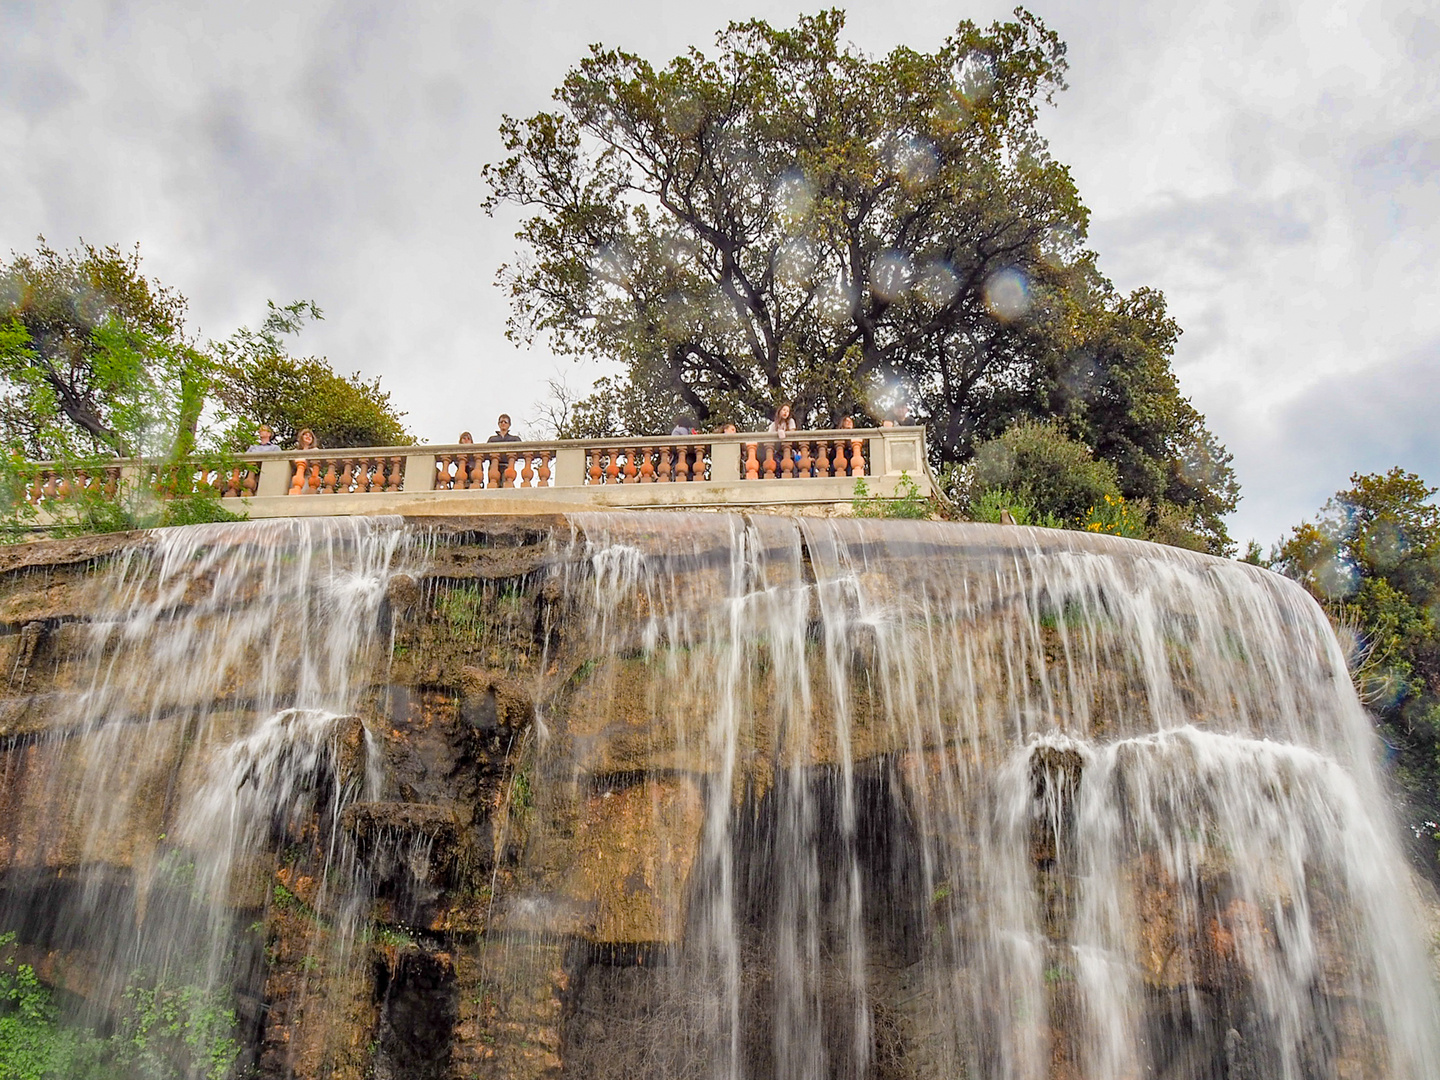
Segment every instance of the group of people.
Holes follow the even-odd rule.
[[[511,428],[512,422],[509,414],[501,413],[497,420],[497,431],[487,439],[487,443],[522,442],[520,437],[512,433]],[[462,431],[457,441],[461,445],[473,444],[475,441],[470,431]]]
[[[283,449],[275,440],[275,433],[272,427],[262,423],[257,432],[256,441],[248,447],[247,453],[279,452]],[[511,417],[503,413],[498,417],[496,433],[488,438],[488,443],[513,442],[521,441],[519,437],[511,432]],[[297,432],[295,450],[306,451],[320,449],[320,445],[313,431],[307,427]],[[468,430],[460,434],[458,444],[473,444],[475,440]]]
[[[787,402],[780,405],[766,429],[768,433],[784,434],[799,429],[791,404]],[[248,448],[247,453],[279,452],[283,449],[275,441],[274,429],[262,423],[257,433],[257,441]],[[503,413],[498,416],[496,432],[487,439],[487,443],[520,442],[520,437],[512,432],[512,421],[508,414]],[[670,433],[673,438],[701,434],[691,414],[680,414]],[[320,445],[313,431],[307,427],[296,433],[296,451],[319,450]],[[854,417],[847,415],[840,420],[839,429],[855,429]],[[457,441],[460,445],[475,443],[470,431],[462,431]],[[726,422],[717,433],[728,434],[737,433],[737,426]],[[898,422],[903,425],[909,419],[903,407]],[[887,419],[881,423],[883,427],[895,426],[896,420]]]
[[[262,424],[257,432],[257,441],[248,448],[247,453],[280,452],[283,448],[274,441],[275,434],[273,429],[268,425]],[[305,451],[319,449],[319,443],[311,429],[303,428],[296,435],[296,450]]]
[[[792,404],[787,402],[780,405],[766,428],[767,433],[782,434],[800,429],[797,421],[794,416]],[[682,414],[675,420],[675,425],[670,433],[672,437],[701,434],[692,416],[688,414]],[[839,423],[838,429],[845,430],[854,429],[856,425],[853,416],[845,415]],[[723,434],[737,433],[736,424],[726,423],[716,432]],[[881,424],[885,427],[893,427],[897,421],[887,419]],[[902,406],[901,424],[907,423],[906,415]]]

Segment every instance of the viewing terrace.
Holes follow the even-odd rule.
[[[922,426],[791,432],[783,440],[766,433],[704,434],[686,438],[660,437],[409,446],[242,454],[222,468],[190,462],[166,469],[165,487],[214,494],[252,518],[486,512],[531,512],[543,509],[761,507],[822,509],[850,504],[862,476],[871,495],[892,497],[903,474],[909,476],[923,496],[932,493]],[[28,496],[43,518],[62,515],[65,500],[78,490],[101,495],[137,487],[145,476],[158,485],[157,465],[118,460],[93,473],[42,462]]]

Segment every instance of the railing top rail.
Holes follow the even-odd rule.
[[[700,433],[683,436],[661,435],[594,439],[550,440],[528,440],[500,443],[479,442],[475,443],[421,444],[381,447],[321,447],[310,450],[242,451],[222,455],[226,462],[243,462],[259,460],[297,460],[317,458],[404,457],[431,454],[470,454],[490,452],[512,453],[577,448],[621,449],[656,445],[708,443],[723,445],[775,441],[851,440],[900,435],[923,434],[923,426],[898,426],[888,428],[810,429],[781,433],[754,431],[730,433]],[[207,463],[207,458],[203,455],[172,462],[156,459],[111,458],[98,462],[37,461],[29,464],[41,468],[63,469],[108,468],[134,466],[181,465],[187,463]]]

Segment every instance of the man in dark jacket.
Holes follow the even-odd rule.
[[[498,431],[487,439],[488,443],[520,441],[520,437],[510,433],[511,421],[510,415],[502,413],[498,418]]]

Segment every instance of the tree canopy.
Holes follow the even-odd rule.
[[[1385,473],[1353,474],[1350,488],[1336,493],[1316,520],[1297,525],[1276,551],[1270,565],[1300,582],[1320,601],[1352,646],[1352,668],[1359,693],[1378,718],[1384,737],[1395,752],[1399,779],[1411,803],[1413,838],[1430,849],[1423,865],[1440,882],[1440,701],[1440,509],[1433,500],[1438,491],[1415,474],[1396,467]]]
[[[1053,159],[1035,126],[1040,107],[1064,87],[1065,46],[1037,17],[1018,9],[1013,20],[983,28],[966,21],[931,54],[901,47],[878,61],[841,42],[844,13],[828,10],[781,29],[759,20],[729,24],[711,56],[695,48],[659,69],[635,54],[596,45],[556,90],[557,109],[501,123],[508,157],[487,167],[488,209],[510,202],[530,211],[517,234],[522,252],[499,276],[512,301],[511,336],[544,339],[558,352],[616,359],[624,371],[574,410],[575,435],[664,430],[677,409],[705,424],[755,425],[788,400],[803,423],[827,427],[847,415],[878,420],[903,407],[928,429],[936,464],[966,461],[976,445],[1024,419],[1057,419],[1117,469],[1122,492],[1181,518],[1214,550],[1229,545],[1221,518],[1238,500],[1228,456],[1180,392],[1169,363],[1179,331],[1156,290],[1117,294],[1083,244],[1089,217],[1067,168]]]
[[[94,451],[123,454],[186,452],[190,448],[203,400],[207,364],[202,354],[183,336],[184,297],[141,274],[139,252],[83,244],[76,252],[58,252],[42,240],[35,255],[14,255],[8,264],[0,264],[0,431],[7,445],[39,458],[56,458]]]
[[[284,444],[301,428],[312,428],[324,446],[395,445],[413,441],[378,379],[338,375],[323,357],[296,357],[287,350],[288,339],[322,314],[314,303],[271,304],[259,329],[240,328],[227,340],[202,344],[186,335],[186,301],[178,291],[142,274],[139,251],[83,244],[73,252],[56,251],[42,240],[35,254],[16,254],[0,267],[0,440],[29,458],[72,460],[93,456],[179,457],[196,450],[242,450],[262,423],[270,425]]]
[[[283,307],[270,303],[266,318],[258,331],[242,328],[226,341],[211,344],[216,361],[215,392],[217,399],[239,419],[234,448],[250,441],[261,422],[271,427],[281,445],[293,445],[300,429],[311,428],[322,447],[393,446],[413,443],[403,424],[404,413],[396,411],[378,378],[366,381],[358,371],[349,377],[339,376],[322,357],[294,358],[286,349],[286,338],[299,332],[306,321],[322,317],[314,303],[299,302]]]

